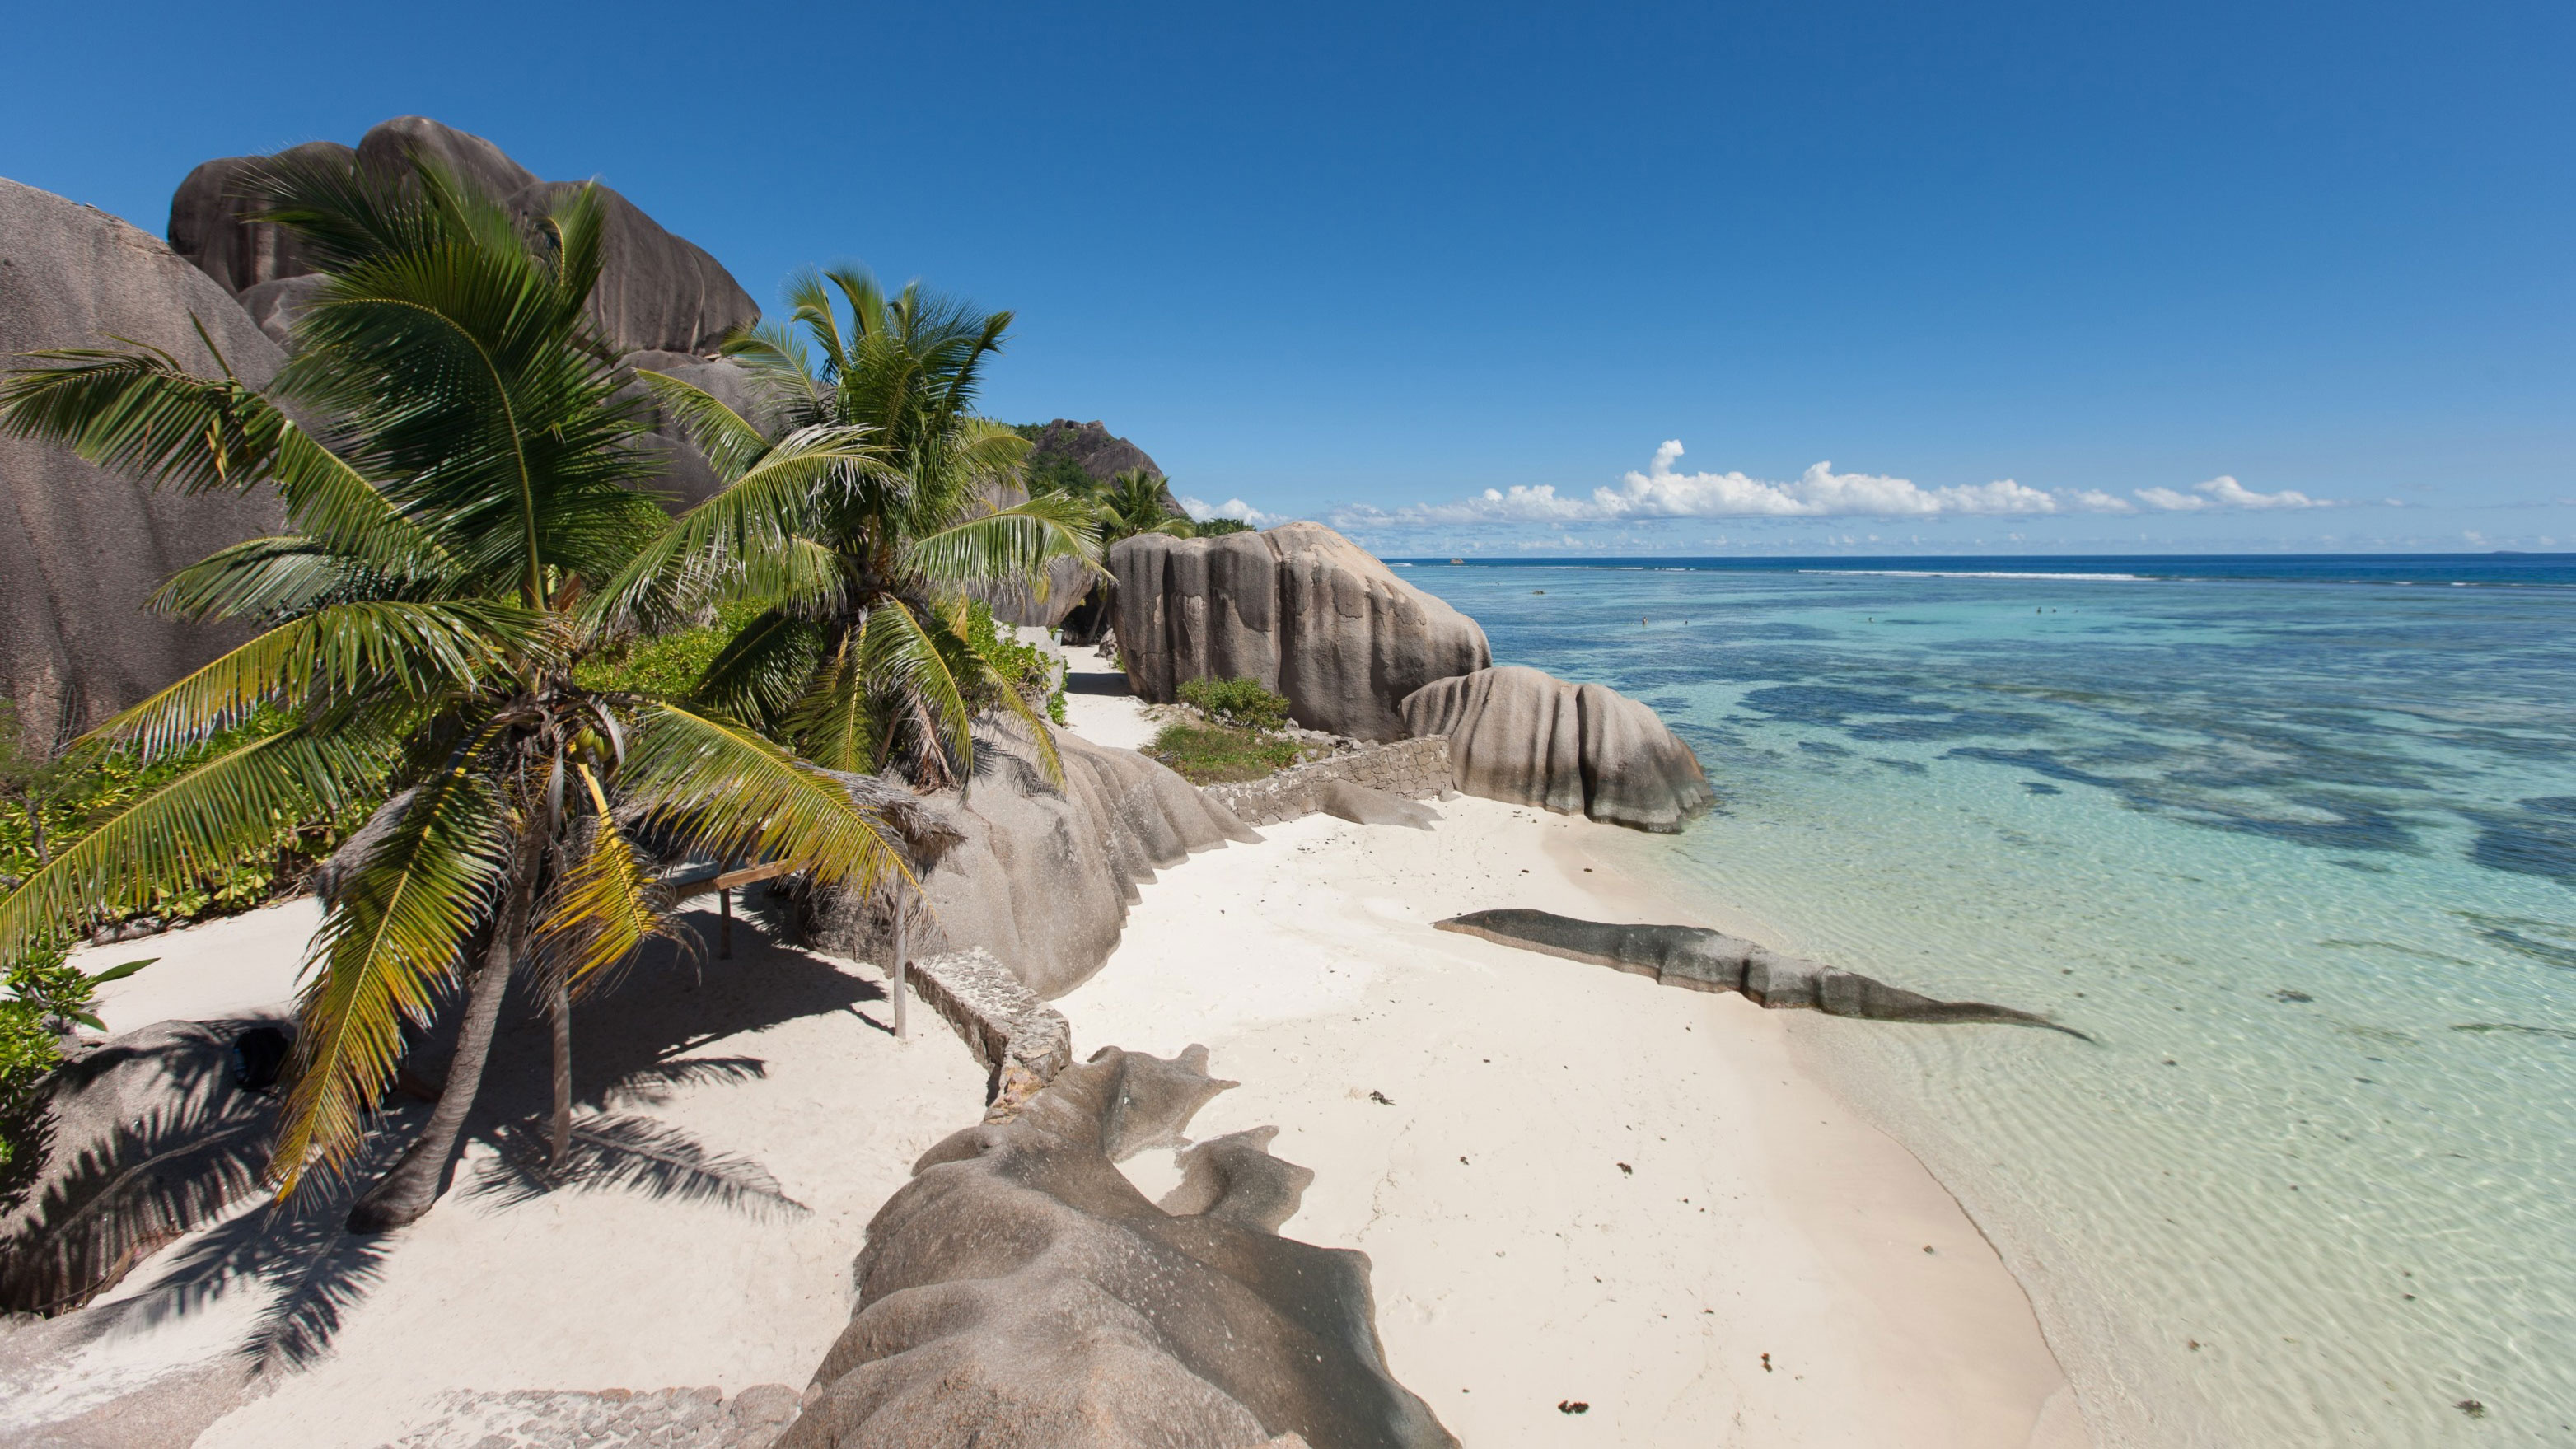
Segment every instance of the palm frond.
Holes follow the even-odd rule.
[[[510,813],[465,759],[410,792],[391,828],[338,884],[313,945],[310,977],[301,995],[294,1082],[286,1102],[269,1174],[283,1196],[294,1193],[314,1167],[335,1175],[362,1139],[365,1116],[400,1064],[404,1020],[425,1021],[459,974],[462,951],[491,906],[507,866]]]
[[[740,723],[657,701],[638,710],[638,736],[619,775],[622,797],[650,825],[668,831],[676,841],[719,859],[751,859],[790,863],[819,882],[869,890],[890,875],[909,881],[911,875],[888,823],[855,803],[846,787]]]
[[[585,820],[579,852],[542,904],[532,933],[532,943],[549,976],[578,996],[603,983],[647,941],[670,934],[673,890],[662,882],[611,813],[604,790],[587,767],[576,766],[597,810]]]
[[[391,760],[386,746],[362,730],[292,728],[229,747],[141,797],[65,848],[0,901],[0,959],[17,959],[32,943],[71,923],[148,907],[157,890],[178,891],[275,839],[282,828],[345,810],[377,789]]]
[[[1059,559],[1077,559],[1092,575],[1105,577],[1095,511],[1088,504],[1060,494],[1043,494],[1009,508],[996,510],[909,541],[905,565],[919,577],[950,586],[984,583],[1023,584],[1040,600],[1048,596],[1048,565]]]
[[[88,738],[136,742],[147,757],[195,742],[245,719],[264,703],[308,708],[395,693],[411,698],[474,688],[493,677],[549,657],[550,646],[535,616],[509,606],[481,602],[419,603],[374,600],[332,604],[267,631],[98,726]]]

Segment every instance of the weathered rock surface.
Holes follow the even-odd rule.
[[[1660,982],[1705,991],[1736,991],[1768,1009],[1807,1008],[1838,1016],[1929,1023],[1995,1023],[2039,1026],[2091,1040],[2086,1034],[2020,1010],[1978,1002],[1941,1001],[1810,960],[1780,955],[1752,942],[1708,929],[1674,925],[1632,925],[1591,922],[1527,908],[1475,912],[1434,923],[1437,929],[1472,935],[1504,944],[1653,977]]]
[[[0,1310],[51,1313],[78,1306],[116,1282],[141,1259],[257,1187],[275,1129],[275,1103],[235,1086],[229,1063],[234,1036],[250,1026],[290,1027],[283,1010],[276,1017],[217,1023],[165,1021],[116,1037],[40,1081],[11,1134],[25,1145],[0,1178]]]
[[[1055,736],[1067,781],[1061,792],[1046,781],[1028,741],[1009,725],[979,738],[980,774],[967,793],[946,792],[921,799],[919,809],[955,839],[918,870],[926,912],[914,918],[908,944],[915,956],[984,948],[1042,998],[1059,996],[1094,974],[1118,941],[1129,905],[1142,898],[1136,886],[1196,852],[1259,838],[1177,774],[1133,751],[1098,747],[1062,731]],[[873,961],[888,961],[892,922],[884,901],[831,892],[817,902],[810,932],[822,949]]]
[[[602,187],[607,213],[601,276],[591,298],[591,313],[618,352],[660,349],[709,354],[727,333],[758,321],[759,307],[712,255],[663,228],[618,192]],[[191,173],[174,195],[170,231],[173,247],[233,293],[310,273],[291,234],[271,225],[241,220],[252,205],[237,194],[246,176],[269,157],[231,157],[205,163]],[[335,142],[310,142],[279,155],[337,157],[384,176],[408,176],[414,158],[428,160],[500,201],[525,220],[541,216],[578,183],[542,181],[488,140],[423,117],[405,115],[371,128],[354,149]]]
[[[1386,825],[1428,830],[1442,818],[1438,812],[1413,800],[1367,786],[1334,779],[1321,785],[1317,792],[1319,807],[1322,812],[1353,823],[1368,825]]]
[[[1132,689],[1148,701],[1171,702],[1183,680],[1250,676],[1289,698],[1291,715],[1303,725],[1370,741],[1395,740],[1410,734],[1398,703],[1431,682],[1483,669],[1492,662],[1487,639],[1475,621],[1401,580],[1374,557],[1323,525],[1299,522],[1260,532],[1185,540],[1150,534],[1121,541],[1108,560],[1118,579],[1118,635]]]
[[[639,400],[641,413],[651,429],[649,445],[661,455],[665,471],[657,485],[671,496],[665,502],[674,512],[681,511],[714,495],[720,485],[714,471],[674,419],[662,412],[641,380],[632,380],[619,395]],[[624,368],[659,372],[702,389],[754,423],[760,422],[765,405],[753,370],[727,358],[707,358],[689,351],[655,350],[632,351],[619,359]]]
[[[1672,832],[1713,805],[1715,799],[1693,750],[1669,730],[1651,708],[1598,684],[1568,684],[1531,667],[1505,666],[1436,681],[1403,698],[1400,711],[1411,734],[1446,735],[1459,791],[1655,832]]]
[[[242,289],[237,300],[261,331],[282,350],[292,350],[293,327],[297,319],[326,284],[326,279],[316,274],[307,273],[259,283]]]
[[[267,156],[236,156],[207,161],[194,168],[173,194],[167,233],[172,251],[193,263],[229,293],[239,294],[259,284],[309,274],[297,236],[283,227],[243,219],[256,205],[242,196],[241,188],[254,170],[275,158]],[[330,159],[348,163],[358,156],[350,147],[334,142],[316,140],[276,153],[275,157]]]
[[[663,228],[617,191],[600,187],[606,213],[601,274],[590,300],[591,313],[616,351],[664,350],[695,353],[711,353],[727,334],[758,321],[759,306],[709,253]],[[524,217],[543,216],[580,182],[538,182],[509,197],[509,204]]]
[[[874,1217],[856,1270],[860,1307],[814,1377],[822,1393],[777,1442],[781,1449],[922,1449],[972,1443],[988,1449],[1130,1449],[1144,1445],[1248,1449],[1292,1435],[1327,1449],[1428,1449],[1456,1444],[1425,1404],[1390,1377],[1377,1339],[1366,1255],[1276,1237],[1311,1174],[1267,1156],[1263,1132],[1231,1134],[1186,1153],[1184,1182],[1159,1207],[1142,1197],[1114,1163],[1151,1146],[1178,1142],[1198,1107],[1229,1084],[1206,1077],[1203,1047],[1168,1061],[1108,1048],[1062,1074],[1013,1121],[962,1131],[925,1154],[908,1183]]]
[[[23,440],[0,438],[0,483],[9,511],[0,515],[0,684],[38,730],[86,726],[148,695],[242,636],[232,630],[188,625],[142,615],[143,602],[166,575],[218,548],[282,528],[283,508],[265,488],[251,495],[159,493],[61,451]],[[52,348],[110,346],[109,333],[165,349],[196,369],[216,367],[190,322],[199,318],[237,373],[254,385],[266,384],[284,357],[221,286],[157,240],[101,211],[0,179],[0,355]]]
[[[537,176],[510,158],[492,141],[422,116],[401,116],[377,124],[363,136],[354,153],[359,162],[377,175],[399,180],[411,174],[416,160],[427,160],[492,197],[504,199],[540,182]]]
[[[748,1386],[727,1402],[719,1387],[671,1388],[646,1392],[525,1390],[496,1392],[451,1391],[436,1401],[437,1420],[413,1429],[386,1449],[555,1449],[573,1445],[597,1449],[766,1449],[799,1411],[799,1394],[783,1384]]]

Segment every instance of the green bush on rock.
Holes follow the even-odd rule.
[[[1211,721],[1257,731],[1277,730],[1287,723],[1289,700],[1247,676],[1229,680],[1197,679],[1181,682],[1176,691],[1180,701],[1204,713]]]

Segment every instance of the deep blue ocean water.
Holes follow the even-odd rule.
[[[2008,1029],[1818,1023],[1847,1078],[1961,1195],[2022,1276],[2092,1412],[2161,1441],[2268,1445],[2571,1444],[2576,1427],[2576,555],[1418,563],[1400,573],[1482,621],[1498,660],[1612,685],[1653,704],[1700,752],[1725,803],[1682,836],[1622,845],[1714,918],[1785,947],[1920,990],[2045,1010],[2100,1041]]]

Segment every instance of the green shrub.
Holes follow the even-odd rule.
[[[104,1030],[93,1010],[97,986],[124,977],[149,964],[152,958],[120,965],[92,977],[67,963],[64,945],[58,940],[28,954],[5,971],[6,996],[0,996],[0,1166],[9,1162],[16,1150],[7,1133],[16,1120],[18,1108],[26,1093],[59,1063],[58,1034],[77,1024]]]
[[[1214,721],[1256,731],[1276,730],[1287,724],[1288,700],[1248,676],[1229,680],[1197,679],[1184,682],[1176,689],[1180,701],[1201,711]]]
[[[1299,751],[1295,741],[1253,730],[1218,724],[1173,723],[1160,730],[1147,753],[1195,784],[1213,784],[1260,779],[1298,762]]]
[[[575,668],[575,681],[585,689],[628,692],[668,699],[684,699],[723,646],[763,611],[759,604],[741,603],[719,607],[714,624],[630,642],[615,650],[590,657]]]
[[[1064,695],[1052,655],[1035,644],[1019,642],[1015,635],[1007,634],[992,615],[989,607],[980,601],[968,605],[965,638],[1009,682],[1027,704],[1060,725],[1066,723]],[[970,699],[970,703],[990,707],[999,701]]]
[[[1198,521],[1194,524],[1195,537],[1206,538],[1255,531],[1253,525],[1245,521],[1226,518],[1212,518]]]

